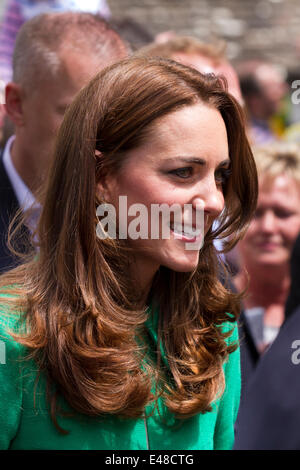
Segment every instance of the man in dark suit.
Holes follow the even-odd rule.
[[[13,63],[13,82],[7,84],[5,92],[7,114],[15,125],[15,134],[7,142],[2,155],[0,166],[0,272],[8,269],[17,262],[9,253],[6,244],[8,225],[17,208],[21,207],[23,212],[34,206],[39,210],[40,206],[37,200],[38,189],[43,185],[51,162],[56,135],[66,110],[79,90],[100,70],[115,61],[127,56],[128,50],[119,35],[99,16],[86,13],[65,12],[39,15],[24,24],[20,30],[16,40]]]
[[[0,167],[0,272],[13,267],[16,261],[13,257],[9,250],[7,246],[7,234],[8,228],[10,221],[11,216],[16,212],[19,206],[16,196],[10,181],[5,170],[2,160],[2,156],[1,154]]]
[[[291,286],[289,295],[287,301],[285,311],[285,318],[288,318],[296,309],[296,308],[300,306],[300,234],[295,243],[291,259]]]
[[[238,417],[236,438],[234,449],[239,450],[261,450],[265,449],[272,450],[300,449],[300,366],[300,236],[297,237],[291,260],[291,274],[292,278],[290,294],[286,306],[286,319],[275,341],[262,357],[246,386],[246,398],[241,404]]]
[[[300,339],[300,308],[298,308],[283,325],[275,341],[262,357],[247,386],[247,398],[241,405],[239,412],[234,450],[282,450],[295,449],[300,450]]]

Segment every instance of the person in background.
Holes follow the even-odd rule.
[[[0,270],[5,270],[14,262],[6,246],[7,231],[10,220],[19,207],[24,211],[35,204],[37,192],[45,180],[52,157],[56,135],[66,110],[80,89],[103,67],[129,54],[127,48],[117,33],[100,16],[87,13],[67,12],[45,14],[36,16],[23,25],[18,35],[14,51],[13,80],[6,85],[6,110],[15,127],[15,135],[10,138],[5,147],[0,163]]]
[[[236,248],[239,260],[239,271],[234,280],[234,284],[238,292],[245,292],[243,303],[243,310],[240,321],[241,342],[242,382],[243,388],[251,376],[261,356],[266,349],[275,339],[284,320],[285,305],[290,287],[290,262],[293,246],[300,229],[300,147],[294,144],[278,143],[254,149],[254,154],[259,176],[259,190],[258,201],[255,215],[244,237],[239,243]]]
[[[169,38],[159,42],[155,42],[142,48],[138,52],[139,54],[150,57],[160,57],[169,58],[194,68],[203,73],[213,73],[218,76],[224,76],[227,82],[228,90],[237,100],[243,107],[243,100],[237,74],[231,64],[227,59],[225,54],[226,46],[225,42],[219,42],[215,44],[210,44],[204,43],[194,37],[178,36],[172,33]]]
[[[17,34],[22,24],[37,15],[44,13],[71,11],[87,12],[95,14],[99,14],[107,20],[110,16],[110,11],[108,6],[106,0],[8,0],[0,30],[0,77],[6,85],[12,78],[12,59],[15,42]]]
[[[0,27],[0,81],[5,85],[12,80],[12,60],[14,47],[17,34],[22,24],[38,14],[53,12],[72,11],[83,11],[95,14],[99,14],[107,20],[110,16],[110,10],[105,0],[7,0],[7,4],[4,13],[4,17]],[[0,148],[3,149],[9,137],[14,134],[14,127],[13,123],[5,112],[5,107],[1,105],[4,101],[0,103]]]
[[[300,291],[299,287],[300,283],[300,233],[294,245],[291,260],[291,286],[285,308],[285,320],[300,306]]]
[[[300,361],[300,310],[299,305],[290,314],[282,326],[278,335],[270,347],[265,353],[258,364],[246,388],[246,400],[242,401],[237,422],[234,449],[237,450],[300,450],[300,436],[299,432],[300,412],[299,400],[300,390],[300,377],[299,373]],[[300,238],[298,237],[295,246],[298,259],[292,259],[292,264],[299,262]],[[297,282],[297,278],[292,278],[292,284]]]
[[[234,235],[233,243],[241,236],[255,209],[257,193],[257,176],[254,160],[246,137],[241,107],[224,89],[222,81],[170,60],[132,57],[109,66],[101,72],[81,91],[67,111],[59,133],[38,228],[38,257],[35,251],[25,263],[1,277],[1,299],[0,333],[6,346],[6,364],[0,366],[0,449],[170,449],[229,449],[233,446],[234,428],[240,397],[240,371],[236,318],[239,312],[239,298],[219,282],[212,223],[222,213],[219,231]],[[173,214],[162,218],[158,237],[150,235],[156,224],[151,214],[154,205],[173,207],[176,203],[180,222]],[[115,235],[108,236],[101,214],[104,206],[115,208]],[[147,233],[140,237],[130,230],[135,223],[134,212],[136,205],[145,212],[138,224]],[[204,224],[199,232],[196,213],[202,213]],[[120,207],[120,196],[126,197],[128,212]],[[168,227],[170,236],[162,236]]]
[[[252,145],[261,145],[274,142],[279,139],[272,121],[280,109],[283,99],[287,92],[287,85],[282,70],[272,64],[258,61],[248,61],[238,65],[237,69],[243,97],[245,101],[246,112],[248,116],[249,136]]]

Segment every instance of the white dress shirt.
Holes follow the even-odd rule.
[[[11,136],[8,140],[4,149],[3,158],[3,164],[14,191],[19,204],[23,212],[30,210],[29,216],[26,221],[28,226],[31,231],[35,230],[38,217],[41,209],[41,205],[37,202],[34,196],[30,190],[26,185],[16,170],[13,164],[11,156],[11,147],[15,139],[15,136]]]

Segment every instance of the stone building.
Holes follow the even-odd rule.
[[[213,40],[218,37],[226,40],[228,47],[227,51],[230,59],[235,63],[245,59],[258,57],[270,60],[290,69],[297,69],[300,64],[300,0],[107,0],[114,18],[120,21],[129,18],[139,23],[148,33],[145,38],[153,36],[163,31],[172,30],[180,34],[193,35],[203,40]],[[3,13],[4,6],[7,0],[0,0],[0,21]]]
[[[258,57],[272,61],[289,68],[297,68],[300,63],[300,2],[296,0],[161,0],[108,0],[113,16],[119,18],[129,17],[135,20],[145,27],[151,34],[155,35],[163,31],[172,30],[178,33],[188,35],[194,35],[204,40],[212,40],[217,37],[226,40],[228,47],[228,55],[231,60],[238,62],[245,59]]]

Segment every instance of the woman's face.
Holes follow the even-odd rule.
[[[155,204],[180,205],[182,209],[181,222],[195,227],[196,208],[204,210],[205,232],[207,232],[216,217],[220,214],[224,207],[223,184],[228,176],[230,163],[226,129],[223,119],[217,110],[202,104],[195,104],[181,109],[162,117],[153,124],[149,135],[141,146],[128,152],[121,169],[115,177],[106,178],[105,185],[101,184],[100,190],[107,202],[111,203],[116,207],[118,219],[125,216],[118,209],[118,196],[127,196],[128,209],[132,204],[143,204],[148,210],[149,217],[146,221],[151,227],[151,205]],[[134,249],[135,257],[135,268],[139,276],[151,278],[161,264],[175,271],[186,272],[194,270],[198,263],[200,248],[188,244],[193,240],[187,231],[176,230],[171,214],[171,224],[170,237],[166,239],[151,239],[151,232],[148,239],[127,240]],[[191,213],[184,207],[186,203],[191,209]],[[129,223],[133,217],[128,217]]]
[[[262,178],[259,185],[259,192],[257,208],[254,218],[244,238],[239,244],[239,249],[242,259],[246,266],[251,266],[260,269],[267,267],[284,266],[289,262],[292,248],[296,238],[300,230],[300,191],[299,184],[292,178],[286,175],[279,175],[272,181]]]

